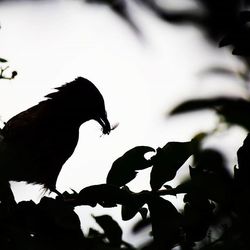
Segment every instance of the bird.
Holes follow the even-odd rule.
[[[55,91],[45,96],[46,99],[40,102],[36,105],[16,115],[6,122],[0,133],[0,183],[6,183],[6,181],[25,181],[26,183],[39,184],[46,190],[60,194],[56,189],[56,184],[57,178],[64,164],[73,153],[78,142],[79,136],[79,129],[82,124],[90,120],[95,120],[101,125],[103,134],[109,134],[111,130],[110,124],[106,113],[104,100],[102,95],[93,83],[87,79],[82,77],[78,77],[73,81],[65,84],[55,89]]]

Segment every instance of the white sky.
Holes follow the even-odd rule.
[[[90,5],[78,0],[44,0],[42,1],[23,1],[0,4],[0,11],[0,56],[9,60],[10,68],[19,72],[15,80],[0,82],[0,115],[4,121],[21,111],[39,102],[45,94],[51,92],[52,88],[73,80],[76,76],[83,76],[95,83],[105,98],[107,113],[112,124],[119,122],[119,127],[108,136],[101,136],[100,126],[93,122],[88,122],[81,127],[80,140],[74,154],[65,165],[59,177],[57,185],[59,191],[74,189],[78,192],[84,187],[105,182],[106,176],[114,160],[131,148],[138,145],[163,146],[170,140],[180,141],[189,140],[197,132],[212,129],[217,119],[212,113],[207,112],[166,120],[165,113],[184,99],[219,94],[244,95],[238,79],[211,76],[205,79],[197,75],[211,65],[225,66],[231,69],[238,69],[243,66],[226,49],[217,49],[207,44],[203,36],[196,28],[187,26],[180,27],[166,24],[147,11],[129,3],[133,16],[142,32],[144,38],[139,38],[124,21],[110,11],[107,7]],[[242,142],[244,133],[238,129],[231,129],[231,136],[220,134],[212,142],[222,141],[231,146],[222,150],[231,153],[231,160],[235,161],[235,151]],[[41,198],[39,189],[27,189],[21,184],[14,184],[16,199],[32,199],[37,200]],[[148,172],[145,171],[130,184],[136,192],[148,187]],[[107,211],[77,208],[82,218],[89,223],[87,216],[83,211],[101,213]],[[115,217],[119,219],[119,208],[115,208]],[[238,135],[237,142],[234,135]]]

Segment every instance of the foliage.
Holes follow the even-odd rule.
[[[152,242],[140,249],[171,249],[178,244],[183,249],[190,249],[199,243],[202,249],[234,249],[227,246],[232,246],[236,249],[247,249],[250,218],[248,213],[250,204],[247,199],[250,191],[248,179],[249,173],[248,164],[250,141],[249,135],[238,152],[238,166],[233,177],[227,171],[223,157],[219,152],[213,149],[202,149],[201,144],[204,137],[198,136],[189,142],[169,142],[162,148],[158,148],[153,156],[147,160],[141,160],[143,155],[148,151],[152,151],[151,147],[136,147],[130,150],[115,161],[115,173],[113,166],[108,175],[113,172],[108,184],[103,184],[86,187],[78,193],[69,194],[65,192],[54,199],[45,197],[37,204],[31,201],[15,203],[5,202],[0,204],[1,213],[0,222],[1,235],[0,242],[4,249],[67,249],[72,246],[76,249],[135,249],[128,243],[123,241],[121,228],[110,216],[106,215],[94,217],[103,232],[90,229],[88,234],[84,235],[81,230],[80,222],[73,208],[79,206],[94,206],[98,204],[104,207],[121,206],[122,219],[130,220],[138,213],[142,214],[141,224],[145,224],[137,232],[145,228],[145,226],[152,225]],[[143,190],[138,193],[133,192],[125,186],[131,179],[131,173],[123,171],[126,162],[131,166],[139,171],[145,167],[151,167],[151,184],[152,190]],[[189,166],[190,175],[188,179],[173,188],[166,184],[175,178],[176,171],[181,167],[189,167],[183,163],[193,154],[192,168]],[[176,195],[185,193],[183,200],[184,204],[183,210],[177,210],[173,204],[162,196]],[[117,178],[123,180],[123,186],[111,182]],[[212,240],[209,235],[212,231],[217,232]],[[143,167],[140,162],[145,162]],[[138,168],[134,163],[139,163]]]
[[[250,156],[250,134],[248,134],[243,144],[237,152],[238,165],[234,167],[234,174],[229,173],[223,154],[214,148],[203,148],[203,142],[209,134],[203,133],[195,136],[192,140],[184,142],[167,142],[164,147],[155,149],[149,146],[137,146],[127,151],[113,163],[107,176],[106,183],[85,187],[79,192],[59,194],[55,199],[44,196],[38,204],[31,201],[24,201],[16,203],[13,196],[5,186],[1,184],[0,223],[0,243],[1,249],[85,249],[92,250],[105,249],[109,250],[122,249],[135,249],[132,245],[124,241],[122,229],[114,219],[108,215],[93,216],[101,231],[90,228],[88,233],[83,234],[79,219],[74,209],[80,206],[102,206],[103,208],[120,206],[121,210],[121,216],[123,220],[131,220],[137,213],[141,214],[141,219],[133,228],[134,234],[151,227],[151,241],[136,249],[143,249],[170,250],[176,246],[184,250],[192,249],[215,250],[235,249],[246,250],[250,248],[250,214],[250,186],[249,182],[250,172],[249,168]],[[206,15],[199,15],[195,13],[182,12],[174,13],[160,6],[157,1],[139,0],[138,3],[146,6],[163,20],[173,23],[180,23],[187,22],[202,26],[211,40],[216,42],[220,39],[219,46],[232,46],[234,55],[240,55],[249,68],[249,11],[239,12],[242,2],[247,5],[249,1],[237,1],[197,0],[206,11]],[[222,122],[231,126],[236,125],[250,131],[250,100],[236,97],[221,96],[210,98],[184,101],[171,111],[170,116],[198,110],[211,109],[222,118]],[[117,13],[128,22],[135,31],[139,31],[131,18],[124,2],[117,0],[88,0],[88,2],[95,2],[107,4]],[[151,190],[143,190],[134,193],[127,185],[132,180],[136,181],[136,176],[145,168],[150,169],[150,183]],[[168,182],[176,179],[176,175],[180,168],[188,168],[189,176],[175,187],[171,187]],[[178,196],[183,193],[183,208],[177,209],[167,198],[171,196]],[[243,80],[247,82],[249,78],[249,70],[241,74]],[[6,67],[0,71],[0,78],[9,79],[3,76]],[[155,153],[148,159],[144,158],[147,152]],[[5,59],[0,59],[0,63],[7,63]],[[16,77],[14,71],[11,78]]]
[[[17,76],[17,71],[12,71],[10,76],[5,75],[6,70],[10,67],[9,66],[3,67],[1,65],[0,70],[0,79],[12,80],[13,79]],[[0,64],[6,64],[8,61],[6,59],[2,58],[0,58]]]

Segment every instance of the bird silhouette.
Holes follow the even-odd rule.
[[[27,183],[40,184],[47,190],[59,193],[56,189],[56,184],[57,178],[63,165],[72,154],[77,144],[79,136],[79,127],[85,122],[91,120],[96,120],[102,127],[103,134],[108,134],[111,130],[110,124],[107,118],[104,101],[102,95],[92,82],[79,76],[76,80],[55,89],[58,90],[45,96],[47,99],[13,117],[6,123],[1,132],[0,147],[0,182],[3,183],[10,180],[17,181],[26,181]]]

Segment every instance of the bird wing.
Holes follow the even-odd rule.
[[[13,117],[7,122],[2,130],[2,135],[4,139],[9,141],[24,140],[23,142],[28,141],[26,140],[33,139],[34,141],[34,136],[37,137],[39,133],[37,133],[39,129],[40,130],[42,123],[45,119],[46,111],[46,107],[45,103],[39,103],[39,104],[28,109],[20,113]]]
[[[37,105],[18,114],[8,121],[2,131],[3,140],[1,144],[1,133],[0,136],[0,168],[5,165],[5,178],[11,180],[22,181],[26,181],[30,183],[37,183],[45,185],[47,187],[51,187],[55,186],[55,182],[63,164],[70,157],[74,150],[78,139],[78,130],[68,131],[61,122],[56,122],[58,113],[53,116],[54,110],[48,105],[42,102]]]

